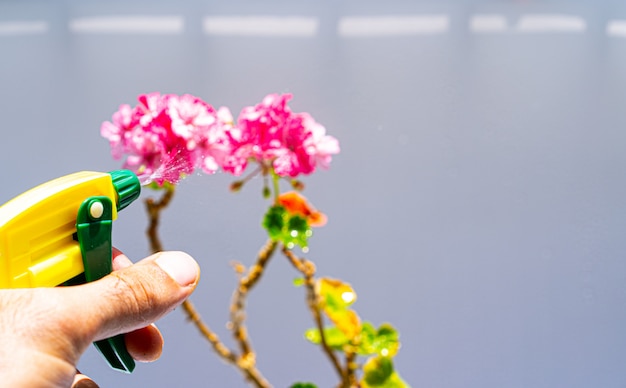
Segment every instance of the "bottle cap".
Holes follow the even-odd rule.
[[[118,196],[116,203],[117,210],[120,211],[126,207],[141,195],[141,185],[137,176],[131,170],[117,170],[109,172],[112,178],[112,183]]]

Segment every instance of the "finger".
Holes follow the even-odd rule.
[[[75,376],[71,387],[74,388],[99,388],[99,386],[92,380],[87,376],[78,372]]]
[[[125,334],[124,339],[128,352],[134,360],[142,362],[150,362],[155,361],[160,358],[163,351],[163,336],[154,323],[150,325]],[[121,269],[129,267],[133,264],[127,256],[123,254],[120,250],[113,248],[113,270],[117,271]]]
[[[115,248],[113,248],[112,261],[112,266],[114,271],[116,271],[130,266],[133,264],[131,260],[119,250]]]
[[[73,308],[72,312],[76,320],[83,323],[79,329],[84,332],[75,334],[77,338],[88,338],[97,340],[132,331],[150,325],[182,303],[191,293],[195,287],[199,278],[199,266],[190,256],[182,252],[160,252],[129,267],[116,271],[97,281],[72,288],[72,298],[76,298],[75,303],[68,303],[66,308]]]
[[[131,357],[137,361],[144,362],[151,362],[156,360],[161,356],[164,342],[162,335],[154,323],[150,325],[128,333],[124,335],[126,347]],[[114,270],[120,270],[128,267],[132,265],[132,261],[118,249],[113,248],[113,254],[112,261]]]
[[[142,362],[151,362],[156,360],[161,356],[164,341],[160,332],[156,326],[154,324],[138,329],[124,335],[126,347],[130,355],[136,360]]]

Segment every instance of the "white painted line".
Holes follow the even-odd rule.
[[[612,20],[607,23],[607,25],[606,32],[608,36],[615,37],[626,38],[626,20]]]
[[[426,35],[441,34],[448,31],[450,22],[448,15],[416,15],[412,16],[395,16],[373,17],[344,17],[339,20],[338,30],[338,34],[343,37],[380,37]]]
[[[117,33],[134,34],[179,34],[183,32],[184,28],[184,21],[182,17],[178,16],[111,16],[109,17],[94,17],[78,18],[70,21],[69,27],[72,32],[79,33],[94,33],[113,34]]]
[[[47,22],[43,21],[4,21],[0,23],[0,36],[7,36],[26,35],[41,34],[45,33],[49,30],[49,26]]]
[[[508,30],[508,24],[507,20],[504,16],[495,14],[479,14],[471,17],[469,24],[469,28],[471,32],[480,33],[486,33],[503,32]]]
[[[539,14],[535,15],[525,15],[521,17],[517,25],[517,31],[524,33],[578,33],[586,31],[587,26],[585,20],[577,16],[550,14]]]
[[[318,33],[319,25],[318,19],[310,17],[305,17],[289,16],[285,17],[271,16],[216,16],[212,17],[205,17],[203,21],[203,30],[207,35],[224,36],[291,37],[313,37]]]

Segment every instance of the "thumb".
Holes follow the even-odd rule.
[[[77,337],[82,339],[86,345],[93,341],[132,331],[146,326],[154,322],[181,304],[195,290],[199,277],[199,266],[192,257],[182,252],[160,252],[126,268],[116,271],[97,281],[80,286],[81,290],[73,295],[82,301],[81,308],[72,312],[76,320],[83,323],[79,330],[84,330]]]

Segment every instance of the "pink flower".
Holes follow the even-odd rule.
[[[138,96],[139,103],[135,109],[135,126],[131,129],[130,134],[126,139],[125,150],[128,156],[125,163],[125,167],[147,176],[161,184],[165,181],[176,183],[182,174],[190,174],[193,170],[193,163],[185,146],[185,140],[175,134],[172,130],[172,121],[168,111],[169,101],[175,97],[171,95],[162,95],[157,92]]]
[[[127,105],[122,105],[119,111],[113,115],[113,122],[102,123],[101,135],[108,138],[112,148],[112,157],[119,158],[126,154],[124,166],[161,184],[166,181],[172,183],[177,183],[181,176],[192,173],[196,168],[201,168],[206,172],[215,172],[228,151],[229,139],[225,132],[232,123],[232,116],[228,124],[218,117],[218,113],[213,107],[196,97],[189,95],[180,96],[169,94],[150,93],[138,96],[138,105],[132,109]],[[228,117],[230,113],[221,115]]]
[[[101,127],[101,135],[109,140],[113,157],[117,159],[121,158],[122,154],[126,152],[125,141],[135,124],[135,115],[133,110],[128,104],[120,105],[119,110],[112,115],[113,122],[104,122]]]
[[[208,173],[214,173],[220,168],[235,175],[241,175],[251,160],[264,166],[264,172],[272,168],[277,175],[293,177],[314,172],[317,166],[328,168],[332,155],[340,152],[337,139],[326,135],[324,127],[319,124],[307,113],[293,113],[287,104],[292,95],[269,94],[260,104],[244,108],[239,115],[236,127],[231,113],[226,107],[217,110],[197,97],[187,94],[180,96],[172,94],[149,93],[138,96],[138,103],[133,109],[128,105],[121,105],[118,111],[113,114],[112,122],[104,122],[101,127],[101,135],[109,140],[113,157],[119,159],[126,155],[124,166],[160,184],[164,182],[177,183],[181,176],[192,173],[196,168]]]
[[[173,96],[168,99],[168,110],[171,123],[172,131],[178,136],[189,141],[189,148],[193,148],[197,142],[201,140],[202,133],[216,121],[215,111],[212,107],[196,97],[186,94],[179,97]]]
[[[243,109],[238,118],[238,127],[236,131],[231,132],[233,147],[230,163],[223,168],[237,176],[244,170],[249,160],[254,160],[263,165],[273,167],[275,172],[281,176],[295,177],[301,174],[309,174],[314,172],[318,163],[323,167],[328,167],[331,159],[331,155],[339,152],[339,146],[336,139],[325,134],[325,129],[320,125],[307,113],[293,113],[286,103],[292,98],[291,94],[270,94],[264,98],[262,102],[253,107],[247,107]]]
[[[200,151],[198,167],[207,173],[215,173],[221,166],[225,165],[232,151],[232,143],[229,133],[233,128],[233,119],[229,109],[221,106],[215,113],[215,122],[206,128],[202,137],[202,140],[198,142],[198,147]]]
[[[307,127],[310,134],[303,143],[303,148],[305,149],[305,153],[315,160],[312,164],[318,164],[323,168],[328,169],[332,158],[332,154],[338,154],[340,151],[339,143],[337,139],[331,136],[326,135],[326,129],[321,125],[313,120],[313,118],[307,115],[305,119],[305,126]]]

